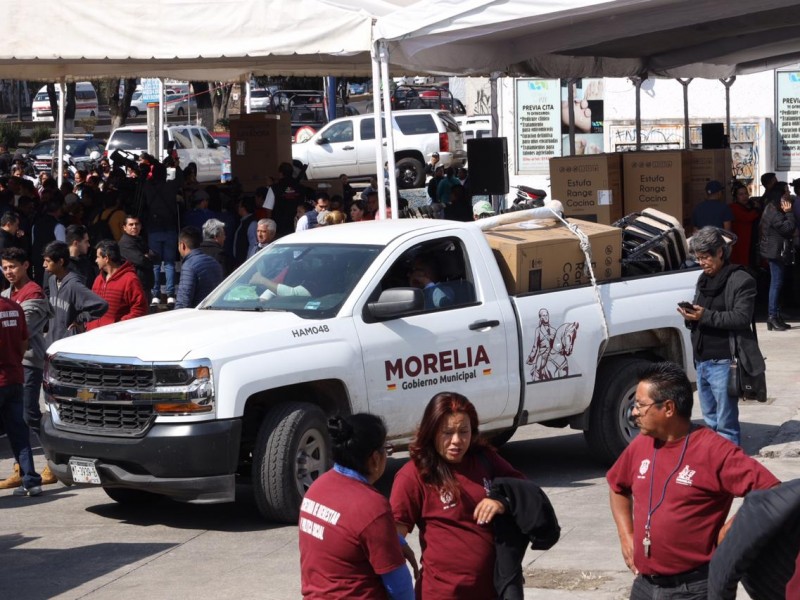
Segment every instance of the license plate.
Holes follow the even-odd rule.
[[[101,481],[94,461],[90,460],[71,458],[68,463],[71,469],[73,482],[76,484],[89,484],[100,485]]]

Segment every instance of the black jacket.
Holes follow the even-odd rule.
[[[154,277],[153,264],[149,257],[149,250],[146,240],[141,236],[131,236],[127,233],[123,232],[119,242],[120,253],[125,260],[133,264],[137,275],[145,291],[145,293],[149,295],[154,286]]]
[[[762,214],[760,225],[760,229],[759,252],[762,258],[769,259],[779,259],[784,239],[791,239],[796,226],[794,214],[790,211],[785,213],[777,207],[771,202],[766,205]]]
[[[737,583],[740,579],[751,598],[755,600],[784,600],[787,582],[792,578],[800,548],[800,478],[766,490],[753,491],[746,496],[743,504],[736,514],[732,527],[714,554],[709,567],[708,600],[731,600],[736,598]]]
[[[489,497],[502,502],[506,512],[494,519],[494,534],[496,553],[494,584],[500,600],[520,600],[524,597],[523,590],[522,562],[528,543],[534,550],[545,550],[551,548],[560,538],[560,527],[553,508],[548,498],[541,488],[528,480],[513,478],[501,477],[493,480]]]
[[[699,335],[701,327],[709,327],[733,332],[738,352],[738,357],[745,371],[752,375],[759,375],[765,371],[765,363],[756,338],[751,329],[751,325],[755,308],[756,288],[756,281],[743,269],[739,269],[730,274],[724,292],[726,311],[705,310],[700,321],[692,329],[693,345],[695,336]],[[695,291],[694,304],[699,304],[699,291]]]
[[[213,240],[204,240],[198,248],[200,252],[212,257],[219,263],[222,268],[224,277],[231,273],[230,259],[227,254],[223,246]]]

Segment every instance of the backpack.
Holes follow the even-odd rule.
[[[89,236],[92,247],[102,240],[115,240],[109,224],[110,218],[122,209],[115,209],[111,211],[106,219],[102,219],[102,212],[97,217],[93,224],[88,229]]]

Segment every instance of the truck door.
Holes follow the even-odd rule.
[[[372,175],[376,174],[375,149],[374,145],[375,135],[375,126],[374,119],[370,118],[365,118],[360,120],[359,128],[360,130],[360,140],[357,146],[358,164],[357,171],[357,175],[361,176]],[[386,145],[385,134],[385,120],[381,120],[382,125],[383,155],[385,161],[385,149]]]
[[[309,170],[314,179],[337,178],[341,173],[354,174],[357,163],[357,155],[353,119],[336,120],[326,127],[314,138],[306,143],[311,145],[308,151]]]
[[[438,232],[416,237],[395,251],[357,307],[354,321],[362,348],[369,407],[372,412],[386,416],[386,423],[393,437],[407,437],[413,433],[430,399],[438,393],[448,391],[460,392],[475,404],[482,425],[508,416],[510,381],[518,378],[516,365],[509,364],[507,339],[515,339],[516,334],[491,286],[481,284],[491,281],[486,272],[486,265],[479,260],[469,261],[463,232]],[[437,281],[434,288],[422,289],[427,302],[424,310],[416,314],[380,321],[371,320],[365,304],[377,299],[383,290],[399,287],[418,287],[426,269]]]

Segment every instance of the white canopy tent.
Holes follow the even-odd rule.
[[[759,71],[800,61],[800,39],[797,35],[800,17],[796,0],[624,0],[423,0],[378,20],[375,37],[387,46],[392,64],[431,73],[487,75],[494,73],[561,78],[600,76],[648,76],[723,78],[740,73]]]

